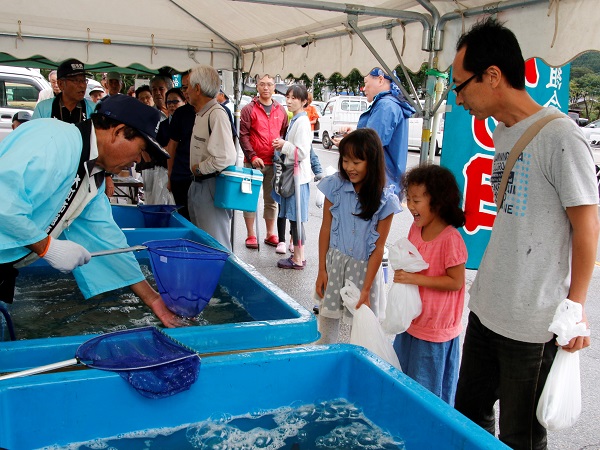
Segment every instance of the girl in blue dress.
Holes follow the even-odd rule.
[[[350,322],[352,317],[343,306],[340,291],[348,278],[362,291],[357,307],[370,307],[377,316],[380,309],[379,301],[385,295],[381,265],[385,244],[394,214],[400,211],[399,200],[392,187],[387,186],[383,148],[377,133],[371,129],[357,129],[343,138],[339,145],[339,172],[323,179],[318,186],[325,196],[322,225],[319,236],[319,266],[315,292],[320,300],[318,322],[321,335],[320,343],[335,343],[338,339],[340,319]]]

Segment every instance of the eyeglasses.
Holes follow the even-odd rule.
[[[176,100],[167,100],[166,103],[167,105],[176,104],[180,103],[182,101],[178,99]]]
[[[273,87],[274,85],[274,83],[259,83],[258,86],[261,87]]]
[[[462,83],[452,88],[456,95],[458,95],[469,83],[471,81],[476,77],[479,75],[477,74],[472,75],[472,76]]]
[[[66,80],[76,84],[87,84],[88,82],[86,78],[84,77],[65,77]]]

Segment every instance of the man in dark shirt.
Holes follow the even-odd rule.
[[[69,59],[60,64],[57,70],[57,79],[61,92],[53,98],[47,99],[37,103],[31,119],[46,118],[55,118],[61,121],[69,123],[76,124],[88,119],[95,110],[96,104],[91,101],[84,98],[87,86],[87,77],[91,77],[91,74],[85,72],[84,64],[80,61],[75,59]],[[112,178],[107,173],[105,190],[106,194],[109,198],[113,196],[114,192],[114,184]]]
[[[181,90],[186,98],[187,103],[176,110],[172,117],[170,125],[170,139],[166,148],[171,157],[168,161],[169,182],[168,186],[174,197],[176,205],[183,206],[178,212],[187,219],[189,220],[188,203],[188,193],[192,180],[192,176],[189,157],[190,153],[190,142],[195,120],[196,114],[194,107],[189,104],[189,98],[187,92],[189,81],[189,71],[182,75],[182,81]]]

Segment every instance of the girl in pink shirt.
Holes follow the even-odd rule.
[[[460,192],[454,177],[447,169],[433,165],[424,165],[413,169],[404,176],[403,183],[408,209],[415,218],[407,237],[416,247],[425,261],[429,264],[429,268],[418,273],[409,273],[402,270],[395,271],[393,282],[418,285],[422,303],[422,313],[414,319],[407,331],[396,336],[394,346],[402,368],[405,373],[445,401],[453,407],[458,376],[459,360],[459,339],[464,302],[465,284],[465,267],[467,252],[463,239],[456,228],[465,225],[465,216],[460,207]]]

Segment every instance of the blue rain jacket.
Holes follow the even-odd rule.
[[[376,131],[382,142],[384,150],[386,171],[388,182],[394,185],[394,191],[397,195],[400,191],[400,183],[402,175],[406,170],[406,165],[408,149],[409,118],[414,114],[415,110],[411,105],[400,99],[391,91],[384,91],[376,95],[369,109],[360,116],[357,128],[371,128]]]
[[[40,119],[27,122],[8,135],[0,144],[0,190],[4,199],[0,204],[0,263],[18,260],[30,252],[25,246],[39,241],[47,236],[46,229],[59,212],[67,196],[76,175],[83,144],[81,133],[75,126],[53,119]],[[79,216],[63,231],[60,238],[71,240],[83,246],[91,252],[128,246],[125,236],[113,219],[110,203],[104,192],[104,182]],[[130,253],[92,258],[91,262],[74,270],[73,274],[85,298],[143,281],[144,277],[134,256]],[[92,147],[92,154],[98,152]]]

